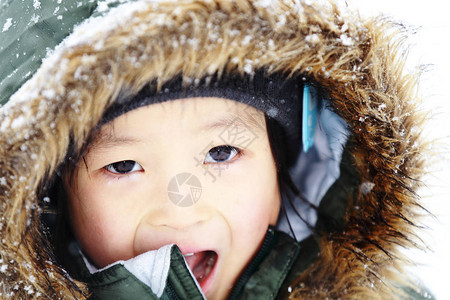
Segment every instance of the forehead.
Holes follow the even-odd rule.
[[[265,121],[263,112],[253,107],[233,100],[217,98],[196,98],[193,103],[194,108],[201,117],[198,119],[201,127],[205,130],[211,130],[222,127],[245,125],[246,126],[256,130],[261,130],[265,131]],[[185,99],[185,103],[190,100]]]
[[[133,126],[136,126],[136,130],[142,131],[142,123],[135,116],[143,116],[146,121],[150,120],[151,126],[145,128],[147,132],[153,129],[161,129],[165,122],[170,121],[170,125],[178,123],[181,126],[190,126],[193,130],[199,134],[234,127],[244,127],[256,132],[262,133],[266,132],[265,116],[263,112],[251,106],[232,100],[220,98],[206,97],[199,98],[189,98],[176,100],[144,106],[123,114],[110,122],[104,125],[96,132],[92,141],[91,146],[104,146],[111,143],[124,142],[135,142],[133,137],[138,135],[133,133]]]

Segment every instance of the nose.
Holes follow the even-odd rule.
[[[150,200],[158,202],[151,206],[151,208],[146,216],[146,221],[153,226],[163,226],[178,230],[183,230],[198,223],[205,222],[210,216],[210,214],[201,182],[198,176],[192,173],[186,172],[181,172],[169,179],[165,189],[161,188],[157,199]]]
[[[202,223],[204,223],[208,220],[207,213],[203,209],[190,207],[190,208],[181,207],[177,207],[170,203],[167,208],[156,216],[154,215],[149,218],[149,221],[153,227],[166,227],[178,231],[186,231],[193,227],[197,226]]]
[[[180,172],[170,176],[165,176],[172,173],[165,171],[161,172],[155,182],[151,186],[158,187],[152,189],[152,193],[147,199],[147,203],[145,211],[138,222],[134,240],[134,247],[137,254],[145,252],[149,250],[157,249],[164,245],[173,243],[180,244],[197,244],[192,241],[204,239],[205,233],[210,232],[211,224],[218,221],[213,202],[208,202],[208,198],[201,181],[201,174],[195,174],[194,170],[190,172]]]

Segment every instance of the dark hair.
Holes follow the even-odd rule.
[[[41,210],[42,212],[40,216],[43,233],[47,236],[55,251],[56,262],[66,267],[65,255],[69,243],[74,240],[73,233],[69,219],[67,195],[64,186],[64,180],[68,179],[71,183],[76,175],[77,166],[81,162],[86,164],[84,157],[89,150],[90,143],[98,132],[98,128],[94,128],[82,146],[80,150],[76,151],[72,138],[71,138],[66,156],[63,162],[49,179],[41,182],[38,192],[39,199],[47,199],[44,201],[40,201]]]
[[[281,211],[285,216],[291,232],[292,236],[296,238],[294,230],[292,229],[291,222],[287,214],[287,209],[285,205],[289,205],[295,213],[296,216],[312,230],[313,230],[314,226],[304,219],[301,214],[296,208],[294,201],[302,201],[315,210],[319,208],[310,202],[300,191],[292,178],[289,169],[297,162],[292,159],[291,151],[301,151],[297,148],[301,146],[300,141],[298,147],[290,145],[282,126],[274,119],[266,115],[265,115],[267,134],[273,157],[276,165],[279,188],[282,196]],[[298,153],[294,157],[298,157]],[[291,198],[293,195],[294,199]]]

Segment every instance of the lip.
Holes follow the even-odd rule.
[[[212,268],[210,272],[207,276],[201,283],[197,281],[201,289],[205,296],[206,296],[211,288],[211,287],[214,282],[215,277],[218,264],[220,257],[219,252],[215,249],[205,249],[183,248],[179,246],[178,246],[182,252],[183,256],[188,256],[194,253],[206,251],[213,251],[216,253],[217,257],[213,267]],[[196,281],[195,277],[194,278]]]

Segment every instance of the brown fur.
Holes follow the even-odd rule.
[[[82,283],[73,282],[55,263],[48,244],[39,227],[39,208],[38,189],[65,159],[71,137],[79,150],[104,111],[120,93],[138,91],[144,84],[156,79],[160,85],[181,72],[186,81],[215,73],[240,72],[262,68],[308,78],[320,84],[329,94],[334,110],[346,120],[352,133],[351,139],[355,146],[351,153],[363,182],[376,184],[370,192],[349,200],[353,205],[348,208],[345,230],[324,236],[321,243],[322,250],[316,262],[296,280],[291,299],[392,299],[394,294],[402,296],[397,287],[403,262],[398,248],[414,246],[414,227],[411,222],[416,218],[418,179],[422,171],[422,145],[419,139],[422,118],[415,112],[416,76],[405,75],[401,35],[394,25],[382,19],[361,20],[354,14],[340,11],[337,7],[323,8],[303,5],[303,11],[295,12],[291,4],[279,3],[277,8],[266,9],[246,0],[218,1],[148,4],[131,19],[95,37],[102,40],[102,47],[98,49],[90,42],[59,50],[57,59],[45,62],[37,73],[0,112],[0,127],[8,129],[0,135],[0,177],[6,178],[6,185],[0,185],[1,260],[9,266],[0,276],[1,281],[0,292],[4,295],[14,292],[14,297],[83,298],[86,290]],[[14,118],[26,116],[24,123],[14,127]],[[164,19],[163,25],[154,22],[160,17]],[[350,37],[354,43],[345,43],[345,37]]]

